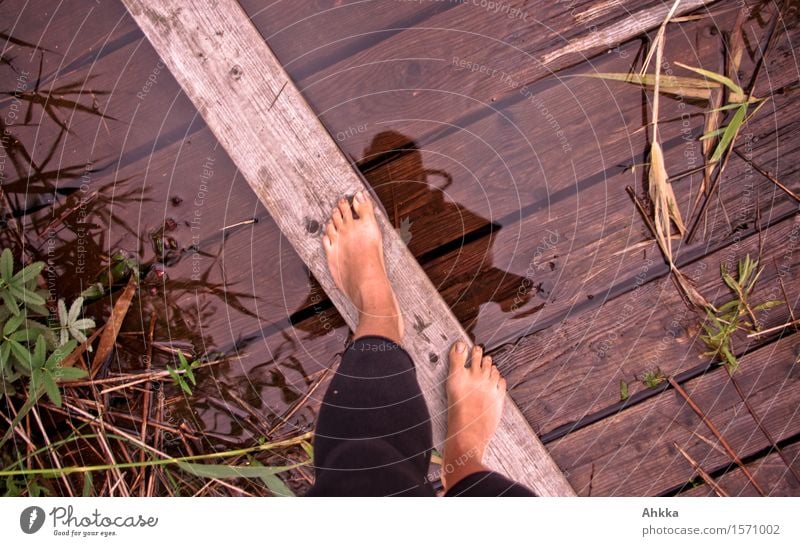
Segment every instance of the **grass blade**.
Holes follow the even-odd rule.
[[[728,88],[733,93],[744,97],[744,93],[743,89],[729,78],[723,75],[707,70],[690,66],[676,61],[675,64],[683,68],[704,76],[709,79],[721,84]]]

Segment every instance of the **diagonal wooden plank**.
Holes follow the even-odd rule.
[[[354,308],[335,287],[326,267],[320,239],[323,225],[337,199],[368,187],[334,142],[235,0],[165,0],[155,3],[138,0],[122,0],[256,194],[352,328],[358,316]],[[387,268],[407,324],[404,345],[417,363],[419,379],[432,415],[435,443],[440,449],[445,435],[446,407],[444,388],[447,350],[454,341],[467,338],[462,327],[382,213],[377,216],[383,233]],[[572,489],[516,406],[508,399],[498,433],[487,451],[487,464],[534,489],[540,495],[575,495]]]

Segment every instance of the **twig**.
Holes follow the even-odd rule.
[[[796,319],[787,323],[777,326],[769,328],[764,330],[760,330],[747,335],[748,338],[757,337],[778,331],[795,326],[800,325],[800,319]]]
[[[672,280],[686,305],[691,308],[694,306],[704,309],[717,310],[699,292],[688,284],[689,282],[683,275],[674,263],[668,250],[657,233],[656,228],[644,207],[636,195],[635,191],[631,186],[626,186],[626,190],[634,203],[642,218],[648,228],[656,241],[664,259],[670,270]]]
[[[165,380],[169,378],[169,372],[165,370],[163,371],[153,372],[149,374],[139,374],[134,376],[121,378],[124,379],[131,379],[129,382],[102,390],[100,394],[106,394],[134,386],[146,382],[157,380]],[[193,368],[195,370],[212,365],[227,361],[227,359],[221,359],[215,361],[204,363]],[[181,369],[174,370],[174,372],[181,375],[186,372]],[[120,378],[114,378],[112,381],[109,377],[106,382],[115,382],[120,380]],[[104,380],[93,380],[101,385]],[[82,382],[76,382],[78,385]],[[137,379],[132,379],[134,377]]]
[[[280,417],[280,421],[268,431],[268,438],[270,437],[278,430],[288,422],[291,418],[306,402],[313,394],[316,390],[324,381],[330,373],[331,367],[327,367],[323,372],[318,380],[311,387],[301,399],[300,399],[289,409],[285,415]],[[340,353],[335,356],[341,356]]]
[[[765,492],[757,483],[749,470],[744,464],[724,437],[714,424],[691,398],[681,385],[676,382],[670,375],[667,379],[672,387],[682,396],[687,403],[709,429],[717,438],[733,461],[739,466],[761,496],[766,496]]]
[[[150,475],[150,478],[146,492],[146,497],[153,497],[155,493],[155,479],[157,475],[163,483],[163,474],[160,468],[157,467]],[[157,396],[158,404],[156,411],[156,420],[160,422],[163,418],[164,399],[163,392],[159,391],[160,396]],[[161,450],[163,435],[160,427],[155,427],[154,442],[155,448]]]
[[[31,456],[30,454],[36,452],[36,447],[31,440],[20,423],[17,426],[15,430],[17,434],[21,437],[28,447],[29,451],[25,460],[29,460]],[[16,416],[16,411],[11,403],[11,400],[7,392],[6,395],[8,407],[12,409],[12,413]],[[2,412],[0,412],[0,416],[11,426],[12,420]],[[43,465],[41,460],[36,454],[34,457],[41,468]]]
[[[685,450],[680,447],[677,443],[673,442],[673,445],[692,467],[695,472],[713,489],[718,496],[723,497],[729,497],[730,495],[726,493],[712,477],[704,470],[702,468],[697,461],[688,454]]]
[[[800,197],[767,171],[745,156],[737,150],[733,152],[760,174],[775,184],[780,189],[797,202],[800,202]]]
[[[43,424],[37,407],[33,407],[31,412],[41,432],[43,438],[49,447],[51,443],[46,430]],[[61,463],[52,447],[48,451],[55,467],[61,470],[62,466]],[[75,495],[70,483],[66,475],[62,475],[61,477],[67,492],[70,496],[74,497]]]
[[[141,432],[140,434],[142,442],[146,444],[147,436],[147,431],[150,409],[150,383],[146,383],[145,391],[143,396]],[[147,341],[146,366],[147,370],[150,370],[152,362],[152,345],[156,319],[156,313],[152,310]],[[142,467],[140,481],[140,496],[145,496],[146,492],[146,468]],[[140,462],[144,462],[146,455],[144,448],[140,453]]]
[[[766,428],[744,394],[732,371],[726,366],[725,366],[734,387],[743,403],[760,430],[768,440],[773,450],[778,453],[782,460],[799,484],[800,484],[800,476],[791,463],[782,449],[777,444],[770,432]]]

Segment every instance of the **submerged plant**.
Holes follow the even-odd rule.
[[[70,336],[79,343],[84,343],[87,339],[85,331],[95,327],[95,321],[89,318],[80,318],[84,298],[80,297],[73,302],[68,312],[63,299],[58,300],[58,311],[60,326],[60,345],[65,345],[69,340]]]
[[[191,387],[188,385],[196,386],[196,381],[193,370],[195,368],[201,363],[197,360],[194,360],[190,363],[186,358],[182,352],[178,352],[179,364],[178,368],[167,367],[167,371],[177,386],[178,386],[190,397],[193,393]]]
[[[0,256],[0,295],[4,303],[0,310],[0,380],[8,391],[13,392],[15,384],[25,378],[29,379],[28,401],[26,407],[35,403],[45,392],[54,404],[61,406],[61,397],[58,387],[58,382],[77,379],[86,376],[85,370],[62,366],[63,360],[76,348],[78,343],[86,340],[85,331],[95,327],[94,320],[79,318],[83,302],[82,298],[77,299],[67,312],[64,300],[59,300],[60,339],[46,322],[50,313],[45,304],[47,292],[37,286],[38,277],[45,265],[42,261],[32,263],[15,273],[11,249],[5,249]]]
[[[748,300],[763,269],[759,269],[757,260],[752,260],[748,254],[744,260],[739,261],[737,279],[730,275],[725,264],[721,264],[721,275],[723,282],[729,287],[735,298],[720,306],[715,313],[710,310],[706,310],[708,320],[702,325],[705,334],[699,336],[709,350],[704,355],[722,359],[730,372],[736,371],[738,365],[738,361],[734,353],[732,342],[733,335],[739,330],[752,332],[760,327],[754,312],[781,305],[781,301],[771,300],[753,307]]]

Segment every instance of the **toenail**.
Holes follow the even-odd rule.
[[[358,202],[363,203],[366,199],[364,192],[361,190],[356,194],[356,198]]]
[[[466,350],[466,346],[463,342],[459,341],[458,343],[457,341],[455,348],[457,353],[462,353]]]

